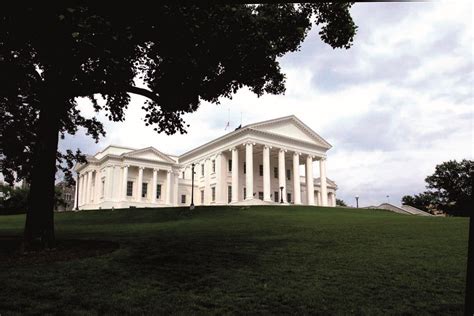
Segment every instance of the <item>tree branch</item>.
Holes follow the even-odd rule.
[[[158,103],[158,95],[149,90],[129,85],[126,85],[122,87],[96,87],[96,89],[92,89],[88,91],[83,91],[79,89],[73,92],[73,97],[84,97],[96,94],[110,94],[114,92],[118,92],[120,90],[126,91],[126,92],[143,96],[157,103]]]
[[[134,86],[130,86],[126,87],[126,89],[127,92],[135,94],[144,96],[157,103],[158,103],[158,95],[157,95],[151,91],[143,88],[139,88]]]

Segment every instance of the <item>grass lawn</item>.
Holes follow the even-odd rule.
[[[64,314],[68,315],[101,314],[243,314],[383,314],[462,314],[467,254],[468,220],[464,218],[441,218],[408,216],[382,211],[290,206],[286,207],[198,207],[192,213],[186,209],[133,209],[109,211],[85,211],[77,213],[61,213],[56,215],[57,239],[62,240],[75,239],[113,241],[120,245],[119,249],[100,256],[49,263],[19,264],[0,262],[0,314]],[[25,216],[0,216],[0,236],[21,235]]]

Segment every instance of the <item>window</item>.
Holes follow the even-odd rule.
[[[287,203],[291,203],[291,193],[287,193]]]
[[[147,183],[142,183],[142,188],[141,197],[143,198],[147,197]]]
[[[244,200],[246,197],[246,189],[244,186],[243,190]]]
[[[202,190],[200,191],[201,195],[201,204],[204,204],[204,190]]]
[[[186,195],[181,195],[181,203],[184,204],[186,203]]]
[[[278,168],[276,167],[274,167],[274,178],[278,178]]]
[[[232,172],[232,159],[229,159],[228,162],[228,172]]]
[[[70,201],[71,199],[71,195],[69,193],[65,193],[65,199],[66,201]]]
[[[162,188],[161,184],[157,184],[156,191],[156,199],[161,199],[161,192]]]
[[[100,182],[102,183],[101,190],[101,196],[104,197],[105,193],[105,181],[104,179]]]
[[[259,199],[262,200],[263,200],[264,197],[263,192],[259,192],[258,195],[259,195]]]
[[[279,193],[280,192],[276,191],[274,193],[274,201],[278,203],[279,201]]]
[[[204,164],[201,164],[201,175],[203,178],[204,174]]]
[[[212,172],[215,173],[216,169],[216,164],[215,160],[212,160]]]
[[[182,175],[182,179],[185,179],[185,172],[183,170]]]
[[[263,176],[263,165],[259,165],[259,175],[262,176]]]
[[[127,196],[133,196],[133,181],[127,181]]]
[[[243,173],[246,174],[246,164],[244,161],[243,168]]]
[[[232,186],[228,186],[228,203],[231,203],[232,199]]]
[[[291,171],[292,170],[288,169],[286,171],[286,176],[287,180],[291,180]]]
[[[211,188],[212,198],[212,202],[215,202],[216,194],[216,188],[214,187]]]

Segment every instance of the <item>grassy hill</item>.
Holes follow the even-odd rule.
[[[401,314],[462,314],[466,270],[468,220],[464,218],[443,218],[406,216],[383,211],[290,206],[286,207],[199,207],[191,212],[186,209],[133,209],[109,211],[86,211],[56,214],[57,236],[61,243],[70,240],[92,240],[111,241],[120,246],[117,250],[100,256],[46,263],[0,260],[0,314],[28,313],[95,314],[157,314],[161,313],[202,314],[244,313]],[[25,216],[0,216],[0,237],[21,235]]]

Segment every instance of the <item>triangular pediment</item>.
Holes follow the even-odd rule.
[[[142,159],[155,161],[162,162],[174,163],[175,161],[167,155],[161,152],[155,148],[153,147],[150,147],[146,148],[132,151],[124,154],[121,156],[125,157],[138,159]]]
[[[252,129],[269,133],[302,141],[315,144],[316,145],[328,149],[332,146],[320,136],[294,116],[285,117],[277,119],[254,124],[248,127]]]

